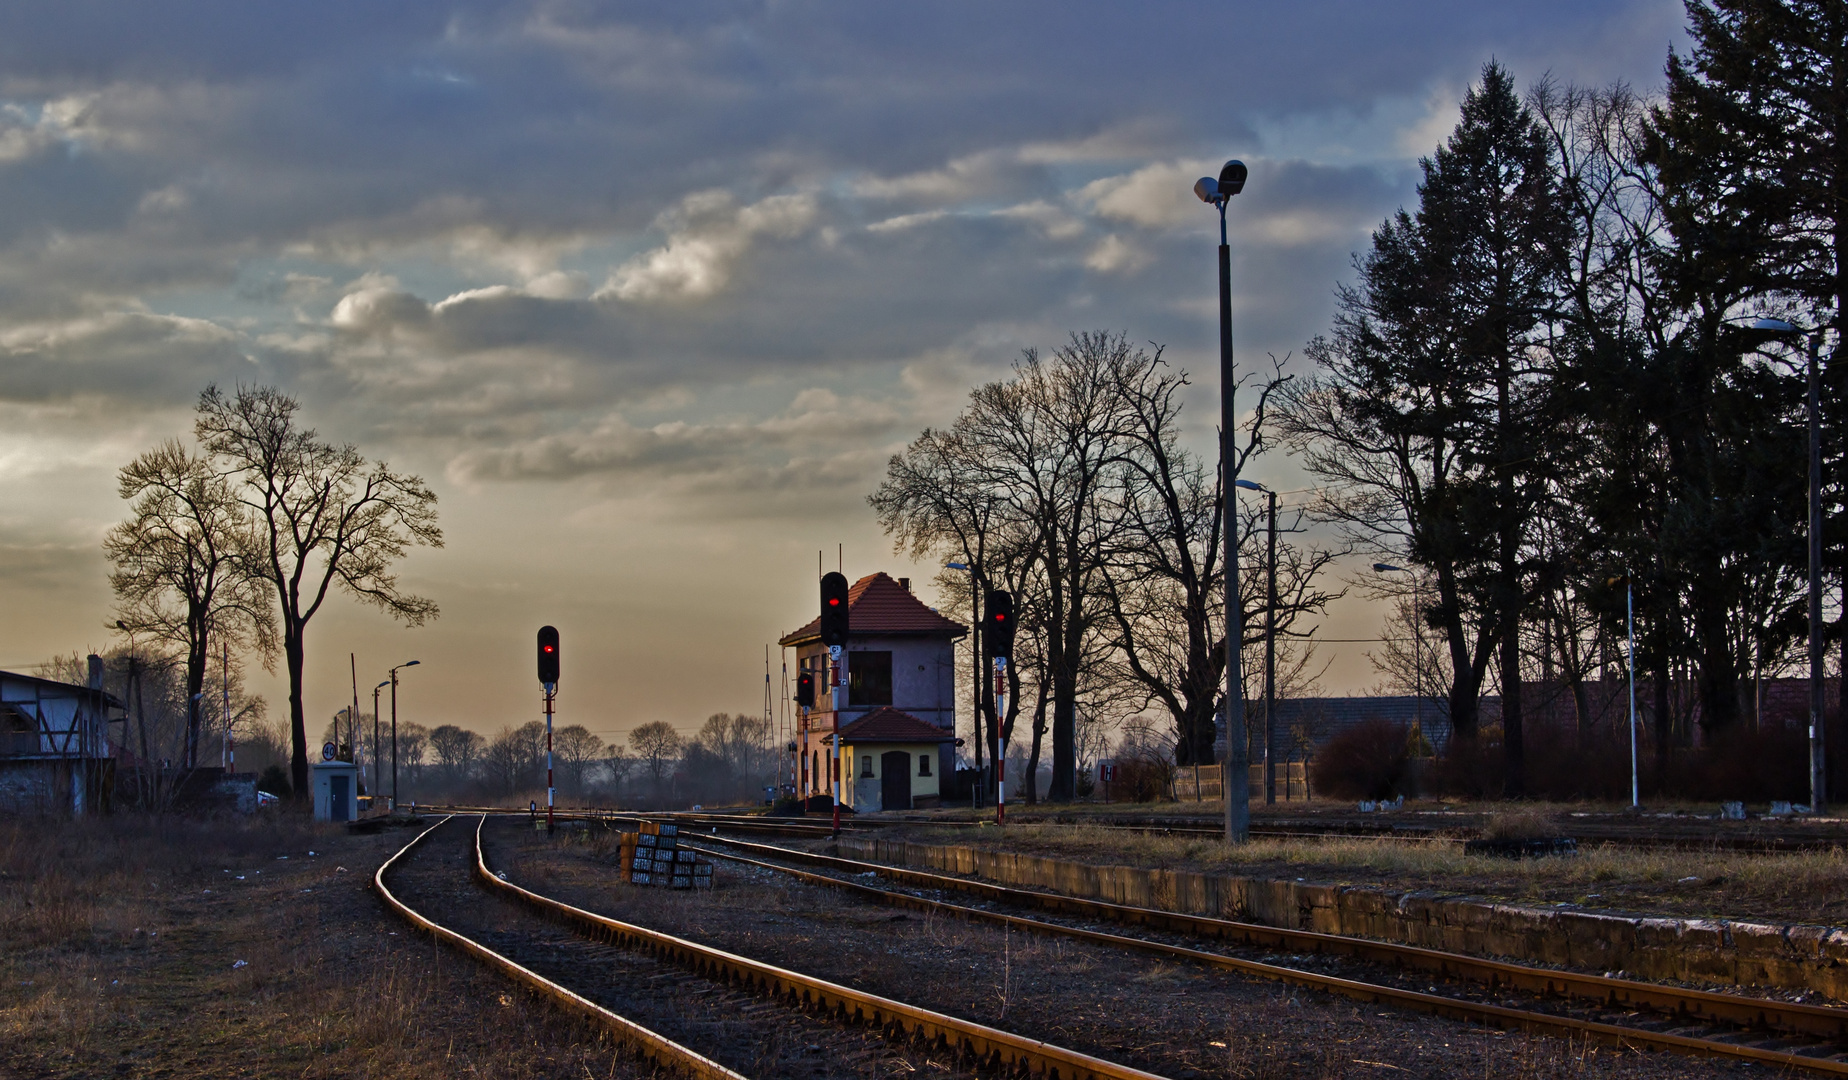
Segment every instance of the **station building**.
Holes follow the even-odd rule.
[[[819,618],[782,638],[779,644],[796,650],[797,671],[815,675],[816,708],[798,711],[798,792],[803,799],[831,794],[831,739],[838,723],[843,735],[843,761],[852,761],[842,789],[843,801],[858,811],[897,808],[901,791],[908,788],[906,808],[931,806],[941,797],[943,777],[954,775],[955,642],[970,631],[922,602],[911,592],[909,579],[895,579],[882,572],[858,580],[849,589],[849,640],[845,650],[846,683],[838,716],[834,712],[829,651],[819,640]],[[904,789],[895,775],[887,790],[888,767],[896,771],[898,755],[906,756]]]

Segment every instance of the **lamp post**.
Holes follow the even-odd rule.
[[[374,774],[373,797],[377,798],[382,790],[381,768],[383,755],[381,754],[380,739],[379,698],[381,689],[393,683],[388,679],[375,686],[373,691],[374,703],[374,737],[373,756]]]
[[[391,802],[393,811],[397,809],[399,798],[398,782],[397,725],[397,701],[398,671],[406,667],[419,665],[420,661],[414,660],[391,668],[389,681],[391,688],[391,746],[392,766],[391,771],[392,789]]]
[[[1824,331],[1822,327],[1806,333],[1785,320],[1762,318],[1755,321],[1752,329],[1791,339],[1805,339],[1806,356],[1808,451],[1808,635],[1810,708],[1809,731],[1810,812],[1820,815],[1827,797],[1824,755],[1824,699],[1821,587],[1822,525],[1821,500],[1821,448],[1818,358]]]
[[[1414,637],[1415,719],[1421,738],[1425,737],[1422,727],[1423,711],[1422,707],[1425,695],[1423,680],[1422,645],[1423,615],[1421,599],[1421,586],[1418,577],[1413,571],[1392,564],[1374,563],[1371,568],[1378,573],[1404,573],[1412,579],[1414,598]]]
[[[1242,190],[1249,171],[1241,161],[1227,160],[1217,178],[1201,177],[1192,188],[1199,199],[1217,208],[1220,225],[1218,259],[1219,340],[1221,395],[1221,476],[1225,578],[1225,726],[1226,748],[1222,776],[1226,801],[1224,827],[1227,844],[1243,844],[1249,840],[1249,779],[1241,665],[1242,617],[1239,594],[1234,487],[1237,470],[1235,428],[1235,372],[1233,352],[1229,251],[1225,217],[1228,200]]]
[[[1239,479],[1236,487],[1264,493],[1268,499],[1267,578],[1267,613],[1265,647],[1265,697],[1263,767],[1265,801],[1267,805],[1276,803],[1275,763],[1272,750],[1274,744],[1275,672],[1275,641],[1277,625],[1277,493],[1255,481]]]

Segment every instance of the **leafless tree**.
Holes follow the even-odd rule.
[[[641,725],[630,731],[628,738],[630,746],[651,777],[658,792],[668,772],[683,750],[685,743],[684,739],[672,725],[664,721],[653,721]]]
[[[588,767],[600,758],[604,751],[603,740],[582,725],[573,724],[557,729],[554,733],[554,751],[558,760],[563,763],[567,789],[576,797],[581,798],[585,790]]]
[[[303,698],[306,629],[336,585],[354,598],[377,607],[410,626],[420,625],[439,614],[434,601],[401,590],[392,569],[412,545],[442,546],[443,536],[436,524],[436,497],[419,476],[395,473],[383,462],[369,462],[351,445],[333,445],[298,423],[299,403],[281,391],[266,387],[240,387],[229,396],[213,385],[200,396],[195,429],[199,441],[237,483],[237,495],[255,516],[259,539],[258,574],[273,588],[281,618],[282,644],[289,679],[293,782],[299,799],[306,797],[308,777]]]
[[[198,766],[201,729],[201,696],[205,692],[208,666],[214,649],[254,645],[267,661],[275,646],[271,598],[259,579],[251,577],[258,538],[247,508],[209,458],[195,454],[179,440],[168,440],[136,457],[118,473],[118,494],[131,503],[131,517],[108,531],[103,547],[114,568],[109,578],[117,600],[117,627],[132,638],[150,638],[184,651],[185,742],[180,756],[186,767]]]

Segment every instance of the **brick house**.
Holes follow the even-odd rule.
[[[797,718],[799,796],[803,798],[830,793],[830,738],[838,722],[842,729],[881,708],[905,713],[948,736],[933,748],[937,756],[936,777],[954,774],[955,644],[969,629],[923,603],[911,592],[909,579],[894,579],[881,571],[857,581],[849,590],[849,640],[845,650],[847,683],[839,716],[833,712],[828,649],[819,642],[819,617],[781,639],[779,645],[796,649],[797,671],[816,675],[817,706]],[[842,793],[851,805],[855,781],[850,777]],[[922,740],[907,740],[907,752],[916,749],[911,744]]]

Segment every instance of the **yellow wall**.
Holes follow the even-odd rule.
[[[862,778],[861,757],[870,755],[872,779],[881,779],[881,756],[888,752],[903,751],[908,754],[912,797],[914,801],[921,796],[937,796],[941,794],[938,743],[905,744],[875,743],[860,747],[844,742],[842,750],[843,768],[843,803],[854,805],[856,784]],[[932,772],[930,776],[918,776],[918,761],[921,756],[928,756]]]

